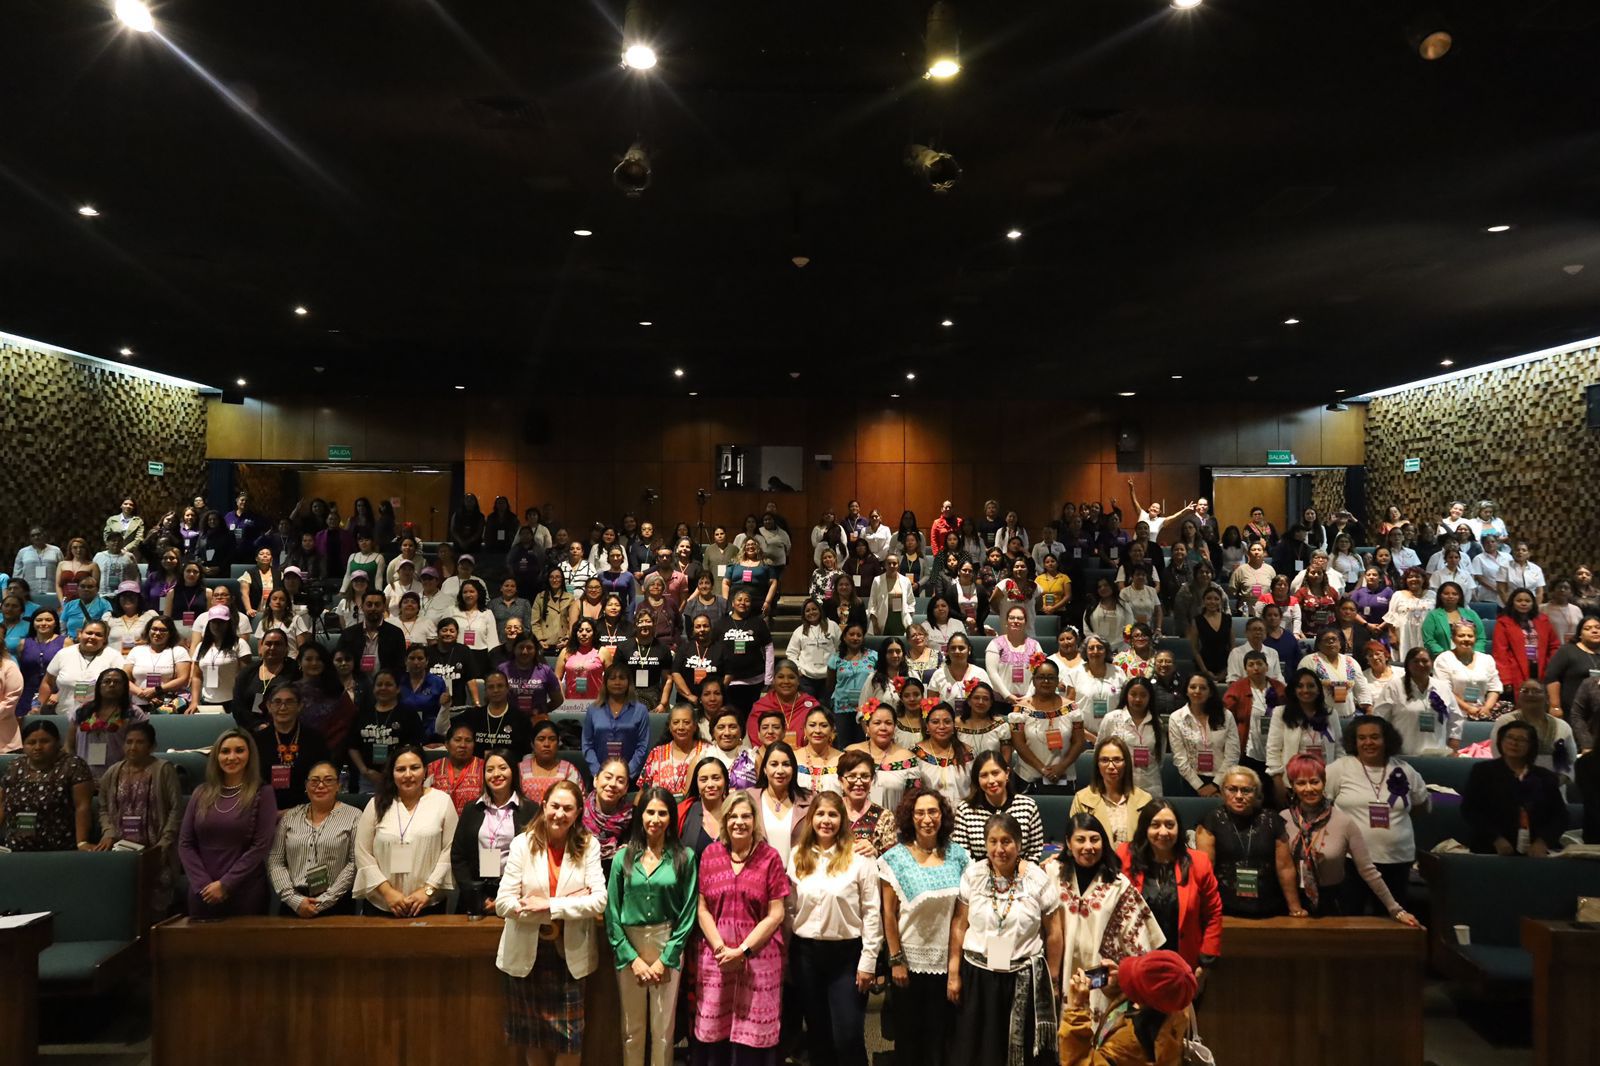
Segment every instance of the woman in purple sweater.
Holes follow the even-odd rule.
[[[257,751],[249,735],[231,728],[220,735],[210,751],[204,784],[195,791],[185,811],[179,837],[179,856],[189,882],[188,915],[195,918],[215,918],[264,913],[269,891],[264,864],[272,843],[278,814],[273,789],[263,787]]]

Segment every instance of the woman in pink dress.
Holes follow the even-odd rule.
[[[781,1022],[784,898],[790,893],[784,858],[759,837],[757,812],[748,794],[734,793],[724,805],[720,839],[708,846],[700,858],[698,921],[702,936],[698,950],[694,1066],[774,1066]]]

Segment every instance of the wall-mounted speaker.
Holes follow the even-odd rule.
[[[1116,451],[1120,453],[1135,453],[1142,451],[1142,433],[1138,424],[1124,423],[1117,427]]]

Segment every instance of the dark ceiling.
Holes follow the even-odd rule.
[[[164,41],[122,29],[98,0],[8,0],[0,35],[0,328],[110,358],[129,344],[138,364],[222,386],[243,375],[251,392],[387,392],[462,384],[482,390],[752,393],[823,389],[872,394],[1056,389],[1069,396],[1257,395],[1322,400],[1399,382],[1600,333],[1599,4],[1586,0],[1439,3],[1456,38],[1451,55],[1423,63],[1403,37],[1407,0],[1211,0],[1189,13],[1157,0],[1025,0],[958,3],[965,71],[948,85],[923,81],[921,0],[654,0],[661,65],[647,76],[618,67],[622,0],[172,0],[154,7]],[[903,161],[917,141],[954,153],[965,175],[949,194],[932,193]],[[651,153],[654,184],[636,200],[614,188],[610,172],[636,136]],[[206,71],[250,113],[228,104]]]

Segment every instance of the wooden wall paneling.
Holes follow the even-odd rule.
[[[1187,503],[1192,501],[1198,496],[1198,474],[1194,465],[1172,464],[1162,464],[1151,467],[1151,496],[1140,493],[1140,500],[1147,505],[1154,499],[1163,501],[1164,513],[1169,515],[1177,512]],[[1175,538],[1176,529],[1174,535],[1162,538],[1168,542]]]
[[[305,458],[322,459],[326,457],[328,447],[334,445],[345,445],[352,448],[354,461],[361,462],[370,461],[373,457],[368,447],[366,436],[366,410],[343,406],[335,407],[324,407],[315,408],[313,426],[312,454]]]
[[[857,464],[853,461],[840,462],[835,460],[829,470],[822,470],[814,462],[808,473],[808,496],[817,514],[810,516],[812,521],[816,520],[824,509],[831,510],[841,518],[845,514],[849,500],[858,496],[857,475]],[[871,506],[863,502],[864,507]]]
[[[1322,435],[1321,420],[1324,413],[1319,407],[1284,414],[1279,418],[1281,446],[1292,451],[1299,465],[1318,465],[1322,463]]]
[[[1570,574],[1579,561],[1594,565],[1600,540],[1600,509],[1572,502],[1589,498],[1600,479],[1600,433],[1584,429],[1584,387],[1595,382],[1600,348],[1588,348],[1377,398],[1368,406],[1365,434],[1369,528],[1392,502],[1412,517],[1435,521],[1452,499],[1493,498],[1513,537],[1530,540],[1536,560],[1549,576]],[[1402,463],[1408,457],[1423,459],[1418,474],[1403,474]]]
[[[927,531],[937,515],[941,504],[945,499],[953,499],[952,465],[948,462],[930,463],[907,463],[904,468],[905,474],[905,505],[916,513],[920,527]]]
[[[517,464],[517,494],[516,503],[519,516],[530,506],[539,507],[547,512],[552,504],[556,507],[556,515],[546,515],[547,519],[565,520],[560,503],[564,490],[564,472],[558,464],[519,457]],[[551,527],[552,536],[556,530]]]
[[[905,459],[908,464],[951,462],[954,454],[953,438],[957,431],[954,421],[953,402],[944,400],[929,400],[905,407]]]
[[[1249,519],[1249,510],[1257,505],[1263,508],[1266,517],[1280,532],[1286,530],[1287,475],[1254,477],[1223,477],[1214,479],[1212,505],[1220,526],[1237,525],[1242,529]]]
[[[713,457],[713,448],[709,432],[710,422],[689,416],[665,421],[662,426],[661,459],[671,462],[701,463],[710,468]]]
[[[1324,412],[1322,420],[1322,462],[1331,465],[1357,466],[1363,464],[1365,455],[1365,426],[1367,409],[1364,404],[1352,405],[1346,412]]]
[[[664,493],[660,510],[673,526],[680,520],[695,524],[698,514],[696,491],[702,489],[714,492],[710,464],[684,461],[669,461],[661,464],[662,468],[660,492]],[[711,520],[712,508],[709,500],[706,510],[708,524]]]
[[[807,459],[811,463],[815,454],[831,455],[835,464],[853,462],[858,458],[856,412],[854,404],[849,399],[819,398],[809,402],[807,424],[810,428],[806,435],[809,439]]]
[[[978,470],[974,463],[956,461],[951,464],[951,497],[958,515],[975,518],[981,515],[981,506],[984,498],[977,486],[979,477]],[[956,444],[959,451],[959,442],[952,442]]]
[[[647,503],[643,493],[647,488],[658,494],[662,492],[662,463],[656,458],[658,451],[618,459],[612,464],[610,512],[619,517],[626,512],[631,512],[640,517],[650,517],[654,522],[663,516],[665,500],[661,499]]]
[[[586,460],[556,464],[562,471],[563,493],[556,498],[563,521],[574,538],[588,539],[594,522],[614,523],[620,519],[620,514],[615,512],[612,504],[611,463]]]
[[[314,441],[315,408],[309,405],[287,404],[269,400],[263,402],[261,429],[261,459],[280,461],[305,460],[325,460],[327,451],[316,453]]]
[[[404,475],[400,503],[396,508],[397,518],[400,522],[412,522],[423,540],[440,540],[447,536],[451,502],[450,496],[451,476],[448,472],[432,473],[409,472]]]
[[[243,404],[224,404],[219,397],[209,397],[205,399],[206,415],[206,455],[244,460],[260,459],[262,446],[262,401],[248,397]]]
[[[898,406],[876,406],[863,403],[857,426],[857,460],[862,463],[902,463],[905,459],[905,414]]]
[[[857,476],[857,492],[864,514],[876,508],[887,525],[896,526],[905,503],[905,479],[903,462],[869,462],[863,461],[856,464]]]
[[[1094,498],[1100,489],[1100,462],[1075,462],[1062,464],[1057,468],[1053,481],[1054,491],[1051,495],[1055,503],[1053,510],[1047,517],[1059,518],[1061,505],[1069,500],[1077,505]]]
[[[479,460],[465,462],[465,491],[475,494],[483,511],[489,512],[496,496],[505,495],[516,513],[520,514],[521,506],[518,493],[518,475],[517,464],[512,460]]]
[[[1236,454],[1233,460],[1224,465],[1252,466],[1265,464],[1268,452],[1286,446],[1280,436],[1280,427],[1276,411],[1265,405],[1242,402],[1234,406],[1232,413],[1236,434]]]

